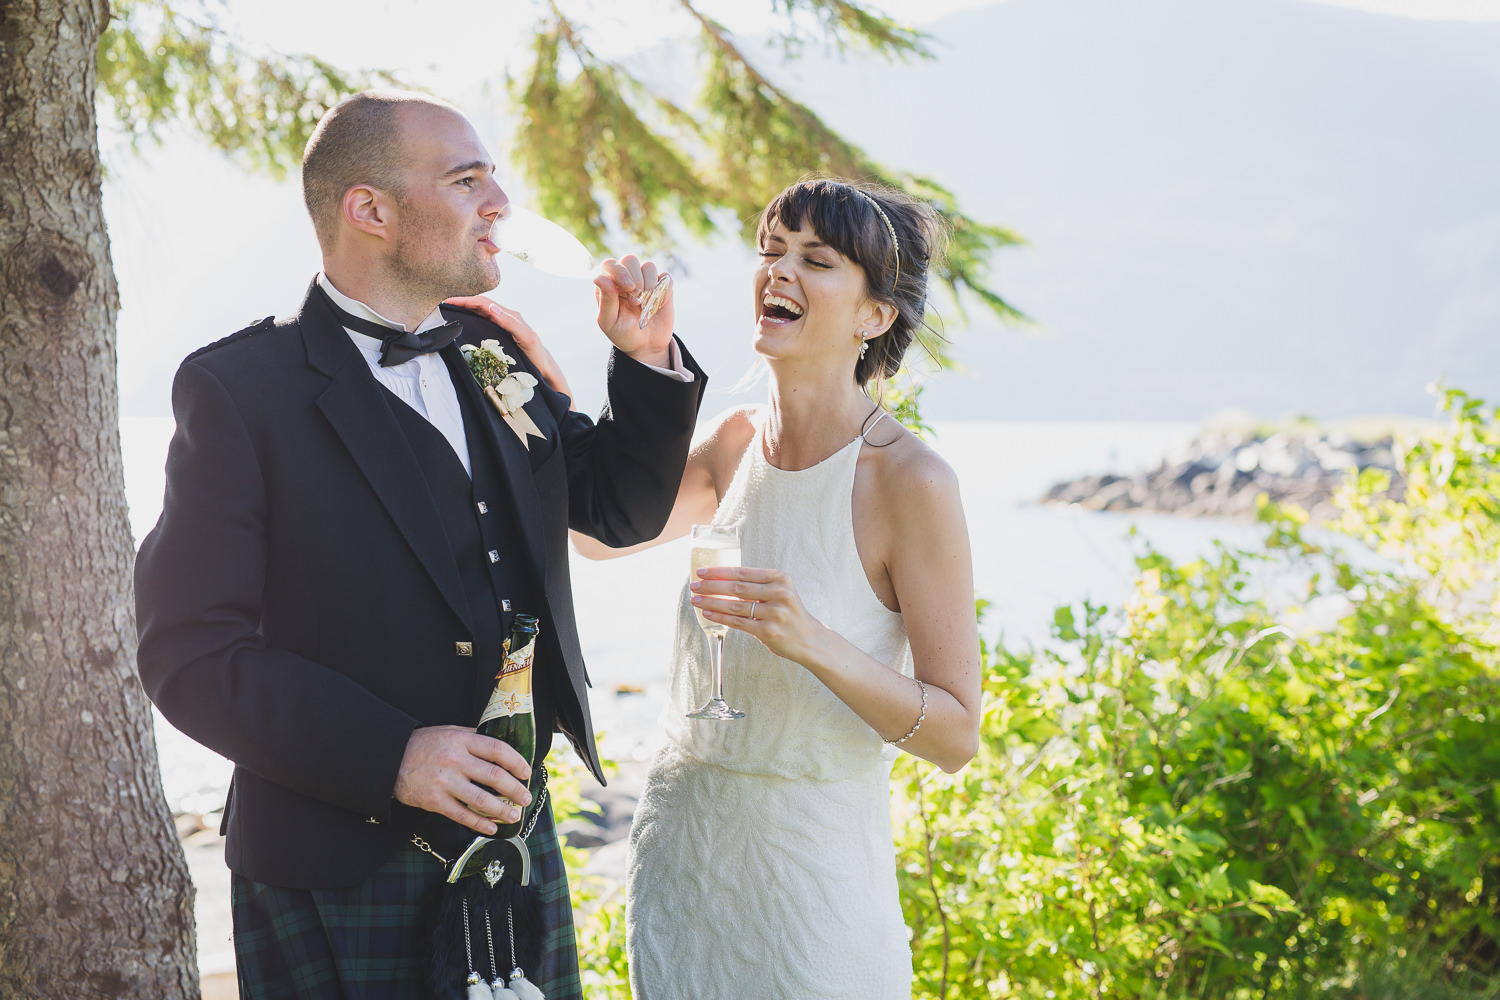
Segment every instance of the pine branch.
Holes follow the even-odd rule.
[[[759,211],[788,181],[809,174],[825,174],[895,186],[932,204],[950,228],[951,239],[945,259],[934,262],[934,275],[952,291],[961,319],[967,319],[964,300],[969,293],[1003,322],[1026,323],[1026,317],[994,290],[989,257],[994,251],[1023,243],[1018,234],[1001,227],[980,223],[960,211],[953,194],[930,179],[888,171],[825,124],[815,112],[775,85],[734,44],[723,27],[697,10],[691,0],[678,0],[699,23],[709,62],[701,100],[710,123],[705,130],[717,160],[713,167],[715,180],[748,236]],[[941,340],[925,333],[920,343],[939,365],[949,363]]]
[[[371,86],[399,84],[393,76],[383,71],[348,73],[312,56],[254,55],[233,42],[215,24],[187,17],[162,0],[115,0],[111,20],[98,48],[99,97],[106,110],[119,122],[137,149],[147,139],[158,141],[165,127],[177,121],[189,125],[216,147],[279,178],[297,167],[308,136],[324,113],[346,95]]]
[[[822,42],[841,53],[856,45],[887,59],[903,61],[910,57],[932,58],[932,53],[927,46],[930,36],[914,28],[901,24],[894,19],[846,0],[773,0],[772,8],[780,8],[789,24],[780,34],[784,50],[795,56],[803,41],[803,33],[798,27],[799,14],[806,13],[818,23]]]
[[[525,111],[513,147],[515,161],[538,192],[541,210],[597,249],[604,249],[608,230],[606,212],[596,192],[606,195],[619,213],[621,229],[648,246],[663,247],[669,244],[664,219],[670,210],[696,235],[707,236],[715,227],[707,210],[718,202],[717,193],[699,177],[691,157],[681,149],[681,136],[691,132],[692,117],[668,101],[651,96],[647,87],[621,67],[598,58],[584,42],[578,29],[553,3],[550,22],[537,31],[533,65],[528,75],[513,88],[513,97]],[[647,123],[628,95],[642,101],[657,112],[657,121]],[[577,61],[578,73],[567,80],[562,71],[565,56]]]
[[[707,63],[700,102],[711,125],[705,129],[717,162],[710,168],[718,174],[716,180],[744,228],[751,231],[758,211],[791,179],[813,172],[867,179],[876,175],[864,153],[829,128],[816,113],[787,94],[762,74],[729,38],[725,28],[693,7],[691,0],[680,0],[681,5],[699,22]]]
[[[1016,325],[1029,325],[1032,321],[993,290],[992,255],[1000,249],[1027,245],[1025,239],[1014,230],[978,221],[959,210],[955,195],[931,179],[912,175],[902,175],[896,186],[931,203],[950,227],[948,248],[944,260],[934,262],[934,272],[952,291],[962,321],[968,320],[963,293],[971,294],[1001,321]]]

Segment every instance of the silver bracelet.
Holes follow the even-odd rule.
[[[928,702],[926,685],[919,679],[913,678],[918,683],[921,694],[921,710],[916,722],[906,734],[895,740],[882,740],[889,745],[898,745],[904,743],[918,732],[925,719]]]

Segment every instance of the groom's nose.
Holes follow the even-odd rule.
[[[480,215],[492,222],[498,218],[503,217],[509,213],[509,199],[492,174],[485,177],[485,198],[481,201]]]

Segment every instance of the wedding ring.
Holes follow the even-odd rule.
[[[759,602],[758,600],[752,600],[750,608],[749,619],[752,620],[756,620],[755,609]]]

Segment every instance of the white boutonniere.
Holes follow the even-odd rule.
[[[510,371],[516,361],[504,352],[497,340],[483,340],[478,347],[466,344],[459,346],[468,366],[484,393],[524,445],[529,449],[529,436],[545,439],[544,435],[522,407],[533,398],[537,377],[523,371]]]

